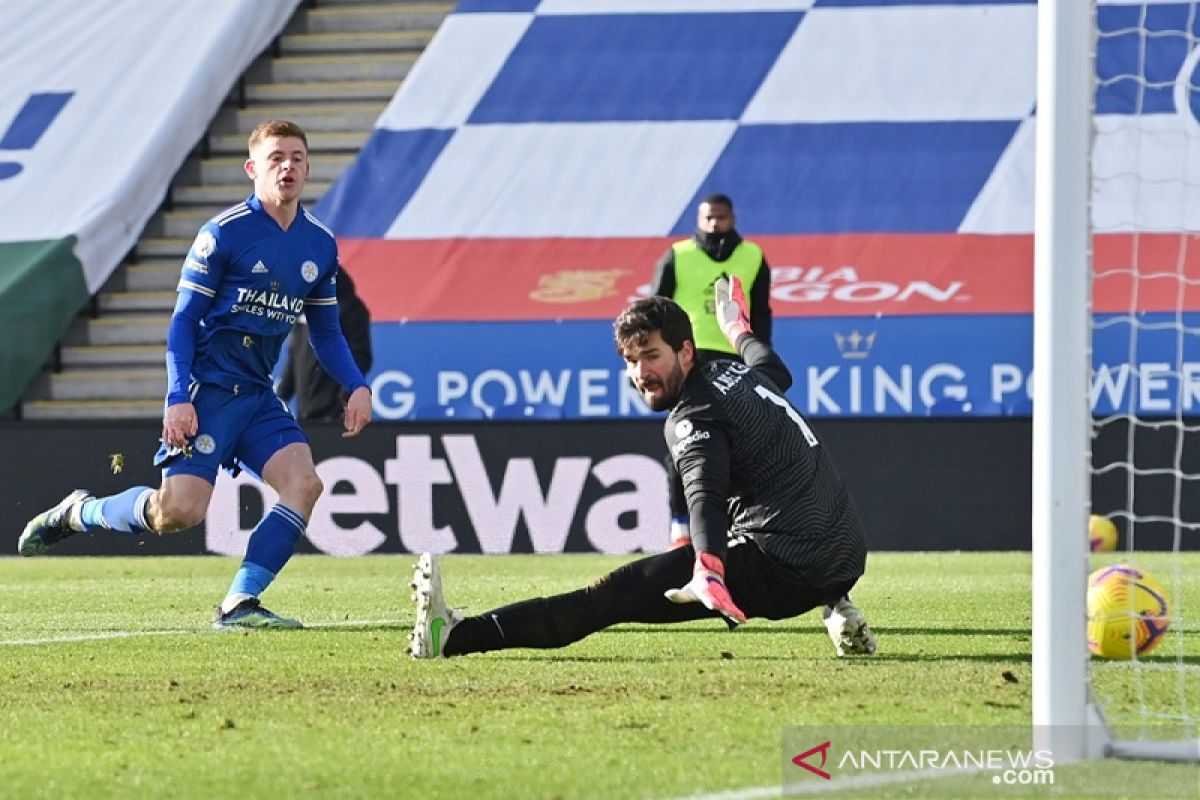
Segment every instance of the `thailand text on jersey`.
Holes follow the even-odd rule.
[[[259,199],[255,195],[215,216],[202,227],[183,265],[178,291],[200,293],[214,300],[201,322],[191,371],[193,379],[230,388],[248,384],[261,388],[271,388],[271,374],[285,340],[306,305],[336,305],[337,248],[332,232],[301,206],[293,224],[285,231],[262,207]]]
[[[752,342],[741,350],[748,364],[722,358],[697,365],[688,376],[680,399],[666,421],[666,441],[678,468],[695,526],[697,499],[728,497],[729,537],[746,536],[755,539],[765,552],[791,567],[812,586],[825,586],[861,576],[865,568],[866,546],[860,518],[836,469],[807,421],[787,402],[783,391],[791,382],[785,366],[764,344]]]

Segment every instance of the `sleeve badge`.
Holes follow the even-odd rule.
[[[216,245],[216,240],[210,231],[205,230],[200,232],[197,236],[193,244],[192,249],[193,254],[199,258],[206,259],[215,251]]]

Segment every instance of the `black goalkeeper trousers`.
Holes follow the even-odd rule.
[[[604,628],[623,623],[670,623],[721,617],[699,603],[675,604],[665,598],[665,591],[683,586],[691,579],[695,555],[693,547],[688,546],[633,561],[608,574],[586,588],[554,596],[526,600],[465,619],[456,627],[444,645],[445,656],[510,648],[556,648],[565,646]],[[796,616],[819,606],[830,605],[849,592],[854,580],[820,588],[808,586],[763,553],[756,543],[746,541],[729,548],[726,557],[726,584],[736,605],[749,617],[780,619]]]

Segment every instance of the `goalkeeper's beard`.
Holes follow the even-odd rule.
[[[683,383],[686,377],[681,364],[677,360],[671,372],[661,380],[656,378],[639,382],[638,388],[648,406],[654,411],[663,411],[671,409],[677,402],[681,393]]]

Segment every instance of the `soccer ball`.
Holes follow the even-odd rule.
[[[1118,532],[1114,523],[1106,517],[1093,514],[1089,518],[1089,525],[1088,523],[1090,548],[1091,552],[1110,552],[1116,550],[1118,539]]]
[[[1165,590],[1158,580],[1145,571],[1128,564],[1119,564],[1095,570],[1089,577],[1086,602],[1088,618],[1087,630],[1088,646],[1091,652],[1106,658],[1124,660],[1132,658],[1135,652],[1140,656],[1148,654],[1162,641],[1169,627],[1169,601]]]

